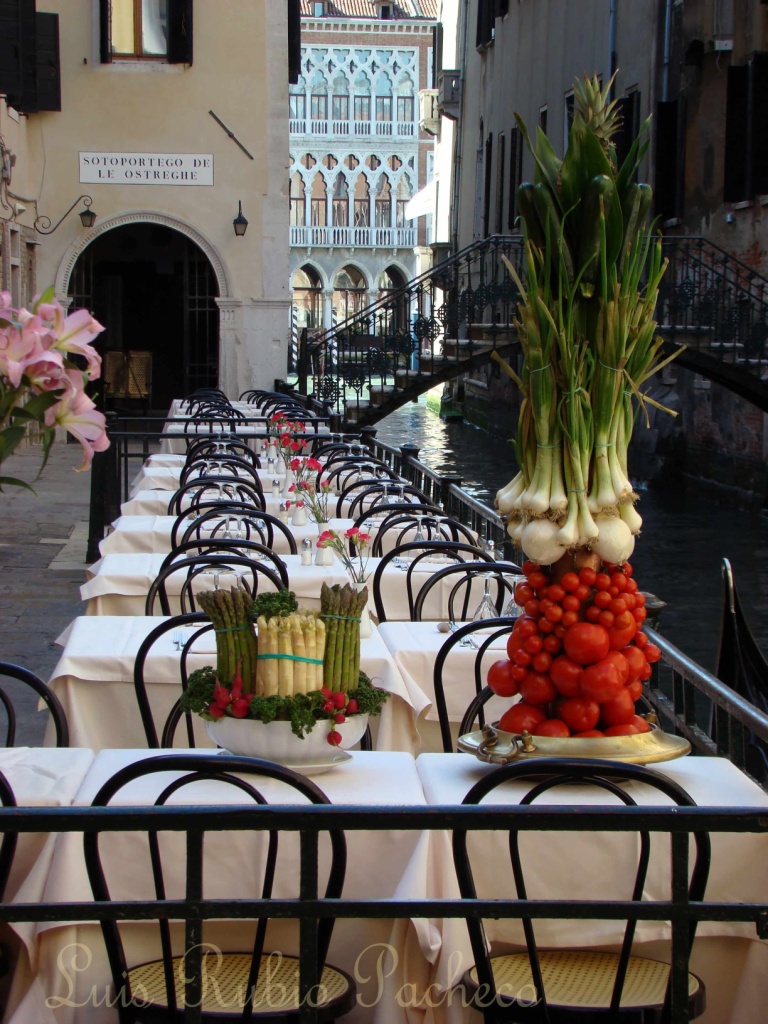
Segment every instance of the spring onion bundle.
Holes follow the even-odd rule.
[[[666,268],[659,241],[644,227],[652,196],[650,186],[632,181],[649,144],[641,140],[649,125],[646,121],[620,168],[611,136],[619,126],[614,103],[606,102],[612,81],[602,91],[596,78],[575,84],[576,109],[567,152],[561,162],[540,128],[534,147],[522,119],[516,117],[536,163],[536,183],[520,185],[517,196],[525,231],[525,285],[509,261],[504,261],[521,294],[516,327],[524,358],[521,377],[496,353],[494,357],[523,392],[515,449],[519,472],[495,497],[499,513],[506,519],[508,532],[532,561],[552,565],[568,552],[587,548],[609,563],[620,564],[630,557],[642,520],[634,508],[637,497],[628,478],[627,451],[638,408],[647,416],[646,403],[665,409],[641,390],[648,379],[674,357],[661,358],[654,314],[660,283]]]

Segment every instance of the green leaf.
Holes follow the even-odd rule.
[[[614,172],[609,160],[597,138],[580,119],[576,119],[571,130],[569,145],[561,167],[561,200],[564,208],[569,209],[575,206],[581,198],[589,182],[598,175],[605,175],[614,180]]]
[[[20,426],[9,426],[0,431],[0,463],[10,456],[24,438],[26,433],[25,428]]]
[[[560,167],[560,162],[556,156],[557,169],[552,177],[553,168],[545,147],[543,150],[544,159],[541,159],[537,150],[533,145],[531,141],[527,126],[519,114],[515,113],[514,117],[523,135],[526,145],[532,154],[537,165],[538,170],[537,179],[548,184],[552,190],[553,194],[557,195],[556,184],[557,174]]]
[[[33,312],[37,312],[38,307],[42,304],[49,304],[55,299],[55,291],[53,286],[49,286],[40,296],[33,307]]]
[[[15,478],[3,476],[0,476],[0,490],[1,492],[4,486],[13,486],[26,489],[30,491],[34,494],[36,493],[33,487],[25,481]]]
[[[58,402],[59,398],[64,394],[63,388],[55,391],[47,392],[35,395],[26,402],[24,406],[19,408],[19,413],[24,412],[24,418],[33,419],[39,422],[42,422],[45,412]]]

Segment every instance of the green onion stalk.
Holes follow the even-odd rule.
[[[634,508],[637,498],[628,475],[627,452],[639,410],[648,422],[647,404],[666,409],[643,391],[648,380],[679,353],[662,359],[654,314],[666,262],[662,258],[660,240],[645,226],[652,196],[650,187],[633,181],[648,146],[646,121],[623,163],[618,167],[612,137],[619,125],[615,103],[607,102],[611,83],[601,90],[596,78],[575,84],[576,110],[566,156],[560,161],[541,130],[534,145],[521,118],[517,118],[535,162],[536,181],[521,185],[517,195],[524,232],[524,282],[509,261],[504,261],[521,295],[515,324],[523,355],[522,373],[518,375],[496,352],[493,357],[523,393],[514,448],[519,472],[497,493],[496,504],[509,532],[531,560],[551,565],[567,554],[586,550],[616,565],[628,559],[643,521]]]

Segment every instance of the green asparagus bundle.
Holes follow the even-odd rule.
[[[229,592],[224,590],[203,592],[198,595],[198,602],[213,624],[217,642],[217,677],[221,682],[231,683],[239,668],[243,683],[243,694],[254,693],[256,684],[258,644],[253,625],[253,600],[245,591],[232,587]]]
[[[357,688],[360,662],[360,617],[368,599],[368,591],[366,586],[359,591],[348,584],[329,586],[323,582],[321,593],[321,609],[320,618],[325,622],[326,636],[324,666],[324,686],[334,692],[341,691],[347,693]]]
[[[323,658],[325,643],[325,624],[313,613],[293,613],[288,615],[259,616],[257,620],[259,636],[259,652],[256,671],[255,691],[258,696],[269,696],[276,695],[288,697],[320,690],[323,684]]]

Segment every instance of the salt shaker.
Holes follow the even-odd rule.
[[[280,520],[284,523],[288,523],[289,507],[287,502],[284,501],[280,503],[279,510],[279,516]],[[273,485],[273,494],[275,494],[274,487]],[[279,494],[279,488],[276,495]]]
[[[275,477],[272,481],[272,497],[277,498],[280,496],[280,482],[279,478]]]
[[[313,544],[311,538],[305,537],[301,543],[301,565],[311,565],[313,558]]]

